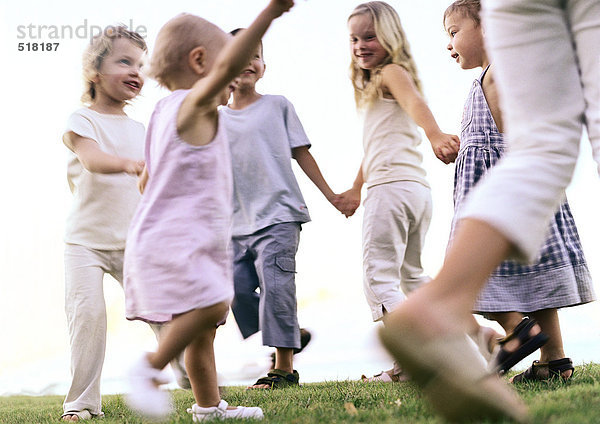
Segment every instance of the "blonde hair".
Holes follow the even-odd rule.
[[[142,36],[135,32],[128,30],[126,26],[122,25],[110,26],[92,39],[89,45],[84,52],[82,64],[83,70],[83,76],[85,88],[80,100],[85,104],[90,104],[94,102],[97,94],[96,85],[93,80],[99,72],[105,57],[112,52],[114,40],[121,38],[126,39],[130,41],[145,52],[147,52],[147,46]]]
[[[403,67],[410,75],[418,91],[422,94],[422,88],[415,63],[410,52],[409,43],[405,35],[397,12],[387,3],[380,1],[373,1],[358,5],[349,16],[348,20],[357,15],[367,15],[371,17],[374,25],[375,33],[379,42],[388,54],[381,64],[373,71],[360,68],[353,58],[350,65],[350,76],[354,90],[355,100],[358,108],[367,107],[382,95],[381,86],[381,69],[388,64],[393,63]]]
[[[481,9],[481,4],[480,0],[455,0],[445,11],[443,17],[443,24],[445,27],[445,22],[448,17],[449,16],[454,13],[460,13],[464,16],[474,21],[478,27],[481,23],[480,13]]]
[[[159,32],[150,63],[149,76],[156,80],[160,85],[170,89],[177,77],[186,71],[188,67],[187,60],[189,53],[198,46],[205,46],[210,55],[222,47],[225,39],[228,35],[217,26],[202,18],[191,14],[183,13],[173,18],[164,25]]]

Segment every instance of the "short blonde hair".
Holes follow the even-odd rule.
[[[222,47],[224,37],[228,35],[217,26],[202,18],[191,14],[183,13],[169,20],[159,31],[153,53],[150,62],[149,76],[156,80],[160,85],[170,89],[176,77],[188,69],[187,58],[190,52],[198,46],[204,46],[211,55]]]
[[[350,15],[348,20],[357,15],[367,15],[372,18],[376,36],[379,42],[388,54],[382,63],[373,71],[361,69],[352,58],[350,66],[350,77],[353,84],[356,104],[360,108],[367,107],[376,99],[381,96],[381,69],[386,65],[392,63],[399,65],[408,71],[418,91],[422,94],[422,89],[416,66],[411,54],[409,43],[404,32],[397,12],[387,3],[380,1],[373,1],[358,5]]]
[[[445,11],[443,17],[443,24],[445,27],[445,22],[448,17],[449,16],[454,13],[460,13],[464,16],[474,21],[477,26],[480,26],[481,22],[480,14],[481,10],[481,4],[480,0],[455,0]]]
[[[112,52],[114,40],[121,38],[126,39],[130,41],[145,52],[148,51],[145,40],[136,32],[128,30],[126,26],[122,25],[110,26],[92,39],[89,45],[84,52],[82,64],[83,70],[83,76],[85,87],[81,100],[84,104],[90,104],[94,102],[97,94],[96,85],[93,80],[99,72],[105,57]]]

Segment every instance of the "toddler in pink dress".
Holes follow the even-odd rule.
[[[169,21],[159,32],[151,61],[151,76],[173,93],[157,104],[148,128],[145,151],[146,167],[142,175],[143,196],[130,226],[125,254],[124,278],[127,318],[159,323],[169,322],[169,327],[161,338],[156,352],[144,354],[129,372],[130,391],[126,399],[130,407],[141,414],[156,419],[164,419],[171,409],[169,396],[157,387],[164,382],[160,373],[170,360],[185,350],[185,363],[196,403],[188,410],[194,421],[233,418],[263,418],[262,410],[257,407],[230,407],[220,396],[217,383],[213,344],[217,325],[224,320],[233,294],[232,259],[229,249],[232,219],[232,174],[228,143],[219,121],[217,107],[227,103],[230,83],[246,66],[271,22],[293,6],[293,0],[272,0],[249,28],[230,40],[230,36],[211,23],[194,15],[182,14]]]

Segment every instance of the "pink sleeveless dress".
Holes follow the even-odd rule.
[[[233,183],[229,150],[224,128],[220,122],[215,138],[206,146],[193,146],[180,139],[176,127],[176,117],[181,104],[189,90],[179,90],[158,102],[150,121],[146,138],[145,158],[150,178],[129,229],[124,264],[124,284],[126,299],[126,315],[128,319],[139,319],[150,322],[169,322],[175,315],[231,300],[233,296],[232,259],[230,248],[233,209],[232,204]]]

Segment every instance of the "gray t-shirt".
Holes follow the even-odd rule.
[[[302,146],[311,146],[307,137],[291,103],[284,96],[274,95],[263,95],[260,99],[242,110],[235,110],[225,107],[220,109],[220,116],[224,121],[231,152],[234,182],[234,205],[233,236],[249,235],[271,225],[286,222],[297,222],[302,223],[310,221],[310,217],[291,165],[291,149]]]

